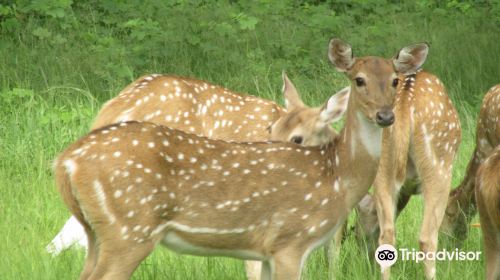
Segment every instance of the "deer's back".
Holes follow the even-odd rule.
[[[165,75],[152,75],[150,76],[143,76],[127,87],[116,97],[106,103],[97,116],[91,129],[94,129],[118,122],[137,120],[138,121],[147,121],[167,126],[196,134],[213,138],[237,141],[261,141],[269,139],[269,134],[266,129],[285,112],[277,103],[252,96],[246,96],[212,84],[204,81],[188,78]]]

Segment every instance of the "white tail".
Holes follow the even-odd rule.
[[[460,185],[450,193],[445,217],[441,226],[442,231],[462,241],[466,239],[470,222],[474,217],[476,213],[475,186],[477,171],[480,165],[492,152],[496,146],[500,144],[500,129],[498,121],[498,116],[500,116],[500,107],[498,106],[500,99],[500,85],[496,85],[488,91],[483,100],[477,123],[476,132],[476,146],[471,159],[468,164],[464,178]]]
[[[302,147],[287,143],[232,143],[205,138],[149,123],[122,123],[95,130],[65,150],[56,160],[56,181],[64,200],[77,219],[84,225],[89,241],[89,251],[81,279],[98,279],[112,277],[126,280],[159,241],[177,252],[201,255],[220,255],[264,261],[263,279],[298,279],[303,265],[310,252],[327,241],[344,221],[349,211],[366,193],[375,176],[378,156],[370,152],[380,146],[380,141],[364,141],[365,137],[376,140],[375,134],[381,135],[382,129],[393,121],[392,110],[396,93],[395,79],[402,70],[397,61],[374,57],[354,58],[343,56],[342,61],[350,62],[348,67],[337,64],[357,86],[352,86],[346,116],[346,124],[340,136],[330,144],[316,147]],[[342,41],[334,39],[333,51],[348,47]],[[413,67],[418,67],[423,58],[417,56],[412,59]],[[418,45],[411,48],[427,47]]]

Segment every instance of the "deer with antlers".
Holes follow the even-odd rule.
[[[475,195],[476,176],[478,168],[481,164],[492,152],[500,143],[500,130],[498,120],[498,116],[500,116],[500,107],[498,107],[500,96],[500,85],[496,85],[487,92],[484,98],[477,122],[476,135],[476,146],[471,159],[468,164],[465,176],[459,186],[450,193],[445,217],[441,226],[442,231],[462,241],[466,239],[468,231],[468,226],[475,215],[477,210]]]
[[[206,138],[150,123],[129,122],[103,127],[85,136],[65,150],[55,161],[56,181],[63,199],[73,214],[84,227],[89,240],[89,249],[81,279],[127,279],[159,242],[178,252],[199,255],[219,255],[264,261],[263,279],[299,279],[302,267],[310,252],[330,239],[336,230],[345,220],[349,212],[366,193],[375,177],[380,154],[382,127],[389,126],[394,122],[393,107],[399,75],[414,72],[425,60],[428,48],[426,44],[418,44],[403,48],[393,60],[376,57],[353,58],[350,46],[336,38],[330,42],[330,56],[337,69],[346,73],[352,83],[346,114],[346,124],[340,135],[327,145],[312,147],[304,147],[282,142],[234,143]],[[327,117],[339,111],[334,102],[328,102],[321,115]]]

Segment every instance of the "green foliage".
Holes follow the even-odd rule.
[[[54,68],[52,77],[61,82],[82,86],[82,80],[98,81],[95,85],[87,85],[92,92],[101,92],[104,85],[119,86],[144,73],[151,72],[165,72],[202,77],[218,82],[216,73],[241,73],[241,77],[274,73],[273,82],[279,82],[279,73],[283,69],[293,72],[299,72],[303,78],[315,79],[329,64],[325,60],[325,46],[328,38],[334,35],[345,38],[363,52],[390,55],[400,43],[414,40],[427,41],[431,38],[412,36],[413,30],[424,28],[430,24],[443,25],[467,19],[471,25],[480,23],[489,28],[499,29],[498,17],[489,17],[490,22],[484,23],[484,15],[499,14],[498,1],[437,1],[433,0],[405,1],[388,0],[282,1],[189,1],[161,0],[139,1],[92,0],[86,1],[56,0],[42,0],[36,1],[20,0],[12,4],[0,4],[0,24],[1,28],[0,51],[15,54],[7,57],[5,65],[9,70],[4,74],[9,84],[19,78],[24,81],[30,79],[34,89],[43,89],[47,81],[32,78],[39,75],[40,69],[33,69],[32,61],[37,61],[39,68],[49,68],[53,65],[78,66],[71,74]],[[31,69],[16,70],[20,64]],[[45,57],[40,61],[36,60],[42,53]],[[395,34],[394,26],[399,26],[399,31]]]
[[[350,42],[356,55],[394,55],[400,47],[416,42],[426,41],[432,46],[424,68],[434,73],[443,80],[460,114],[463,130],[463,141],[454,168],[453,185],[458,185],[473,150],[475,117],[484,92],[491,86],[500,82],[500,0],[304,0],[228,0],[224,1],[190,0],[36,0],[0,1],[0,233],[0,250],[10,257],[0,259],[0,274],[2,279],[56,279],[77,278],[83,259],[83,253],[67,252],[59,258],[51,258],[42,249],[69,216],[54,189],[50,163],[57,153],[87,131],[102,102],[117,94],[123,87],[144,73],[167,73],[197,77],[241,92],[245,92],[280,101],[281,71],[286,70],[309,105],[320,105],[330,94],[347,85],[345,77],[333,70],[326,55],[328,41],[333,35]],[[188,257],[180,257],[161,249],[144,262],[135,274],[136,279],[244,279],[242,263],[235,260]],[[341,255],[341,268],[334,273],[338,279],[371,279],[378,276],[378,266],[370,262],[366,253],[350,236]],[[418,248],[418,229],[422,212],[420,199],[413,200],[398,221],[398,244],[402,247]],[[468,279],[484,279],[483,262],[479,263],[438,262],[438,279],[454,279],[458,276]],[[394,279],[423,279],[422,265],[404,261],[393,268]],[[320,251],[310,257],[304,279],[326,279],[328,274]],[[463,249],[480,250],[480,231],[474,231]]]
[[[34,94],[33,90],[18,88],[14,88],[11,90],[6,90],[1,92],[0,95],[2,101],[9,104],[15,102],[22,102],[22,99],[31,98],[33,98]]]

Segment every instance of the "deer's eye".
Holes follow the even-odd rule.
[[[394,87],[397,87],[399,83],[399,79],[397,78],[395,78],[392,83],[393,88]]]
[[[356,85],[359,87],[364,86],[365,84],[365,80],[363,78],[357,77],[359,78],[355,78]]]
[[[292,137],[290,141],[297,144],[302,144],[303,140],[303,137],[301,136],[296,136]]]
[[[272,131],[272,125],[268,126],[266,129],[270,135]]]

